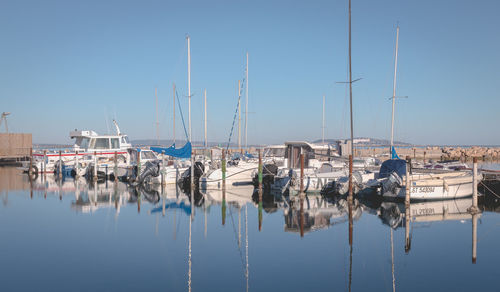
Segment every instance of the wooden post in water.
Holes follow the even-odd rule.
[[[43,163],[42,162],[43,166],[43,175],[46,176],[47,168],[46,170],[47,160],[47,150],[44,150],[44,154]]]
[[[138,149],[137,154],[137,179],[140,176],[141,172],[141,164],[140,149]]]
[[[475,156],[473,159],[473,192],[472,203],[471,212],[478,212],[478,201],[477,188],[478,184],[477,179],[478,174],[477,171],[477,159]]]
[[[305,222],[304,213],[304,166],[304,155],[302,152],[300,155],[300,191],[299,195],[300,205],[300,236],[303,237],[304,235],[304,226]]]
[[[426,162],[426,151],[424,151],[423,160],[424,165]]]
[[[258,208],[258,215],[259,223],[258,227],[260,232],[262,226],[262,221],[263,215],[262,217],[263,203],[263,190],[262,186],[263,178],[263,171],[262,158],[261,149],[258,149],[258,156],[259,160],[258,169],[258,193],[259,197]]]
[[[348,202],[349,200],[352,204],[353,196],[353,188],[352,181],[353,163],[353,156],[351,155],[349,155],[349,177],[348,194]]]
[[[300,155],[300,195],[303,195],[304,189],[304,155],[302,152]]]
[[[115,151],[114,154],[114,181],[117,182],[118,180],[118,164],[117,155],[117,151]]]
[[[75,163],[74,167],[75,171],[75,179],[78,179],[79,177],[79,151],[76,151],[75,154]]]
[[[58,176],[61,180],[62,176],[62,152],[63,151],[59,150],[59,164],[58,169],[59,167],[59,172]]]
[[[410,190],[411,186],[410,181],[410,173],[411,161],[409,157],[407,155],[406,160],[406,173],[405,178],[406,182],[405,191],[406,192],[405,201],[406,206],[409,206],[410,200]]]
[[[191,190],[193,190],[194,186],[194,177],[195,159],[195,150],[192,150],[191,155],[191,159],[190,182],[190,186]],[[192,194],[194,192],[191,192],[191,193]]]
[[[413,148],[413,153],[414,151],[413,155],[414,153],[414,160],[416,160],[416,148]]]
[[[98,162],[97,155],[96,151],[94,151],[94,163],[93,176],[93,180],[96,181],[97,181],[97,170],[98,164],[97,166]]]
[[[32,172],[33,174],[33,148],[30,148],[30,161],[29,163],[28,174],[31,181]]]

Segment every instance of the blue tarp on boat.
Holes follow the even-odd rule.
[[[391,159],[383,162],[380,169],[379,174],[379,178],[384,178],[389,176],[392,172],[396,172],[399,176],[400,177],[404,177],[406,174],[406,161],[401,159]]]
[[[170,156],[180,158],[190,158],[191,156],[192,151],[192,147],[190,142],[187,142],[182,148],[176,149],[174,144],[168,148],[164,147],[150,147],[151,150],[158,153],[163,153]]]

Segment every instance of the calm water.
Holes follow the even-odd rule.
[[[500,209],[494,198],[480,204],[482,212],[474,217],[467,212],[472,199],[412,204],[410,208],[411,220],[406,220],[404,204],[361,199],[350,205],[343,199],[308,195],[301,208],[299,202],[265,200],[259,229],[259,209],[250,189],[225,192],[225,205],[222,192],[216,191],[196,195],[193,211],[188,196],[174,189],[132,189],[123,184],[105,184],[89,185],[83,181],[68,180],[60,184],[49,176],[45,181],[38,177],[31,185],[26,176],[11,168],[0,168],[0,291],[336,291],[447,291],[498,290],[500,250],[500,217],[495,211]],[[473,263],[474,224],[476,228],[477,260]],[[353,227],[351,245],[349,225]]]

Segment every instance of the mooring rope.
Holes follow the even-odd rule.
[[[492,190],[488,187],[481,181],[480,183],[489,191],[498,198],[500,198],[500,196],[497,194]]]

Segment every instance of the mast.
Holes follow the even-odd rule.
[[[241,80],[238,80],[238,151],[241,151],[241,98],[240,100],[241,94]]]
[[[158,112],[158,102],[157,89],[155,86],[155,90],[156,106],[156,131],[157,141],[157,145],[160,145],[159,140],[159,129]]]
[[[174,145],[176,140],[175,135],[175,113],[176,95],[176,90],[175,81],[173,84],[173,143]]]
[[[399,25],[397,26],[396,39],[395,57],[394,74],[393,86],[392,107],[392,113],[391,126],[391,130],[390,153],[392,153],[393,146],[394,140],[393,142],[394,132],[394,119],[395,107],[396,91],[396,87],[397,67],[398,49],[399,29]]]
[[[352,76],[351,55],[351,0],[349,0],[349,79],[350,99],[350,121],[351,141],[351,154],[354,159],[354,151],[353,132],[353,120],[352,99]],[[350,173],[349,178],[350,176],[350,181],[352,181],[352,173]]]
[[[207,105],[206,92],[206,88],[204,91],[204,121],[205,143],[205,147],[208,147],[207,132]]]
[[[323,112],[322,125],[322,143],[324,144],[325,140],[324,142],[324,137],[325,121],[325,95],[323,95],[323,110],[322,114]]]
[[[247,138],[248,126],[248,65],[249,55],[247,51],[246,56],[246,90],[245,95],[246,99],[245,104],[245,147],[247,150],[248,152],[248,142]]]
[[[186,37],[187,38],[188,58],[188,107],[189,131],[189,139],[191,143],[192,141],[192,137],[191,118],[191,71],[190,73],[191,68],[191,64],[190,47],[190,38],[188,34]]]

